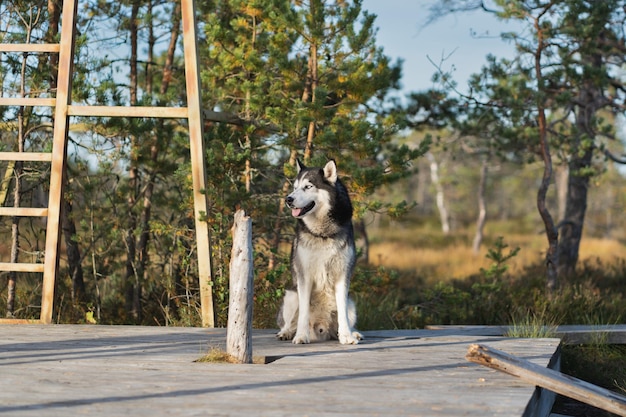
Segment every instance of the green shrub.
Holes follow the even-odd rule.
[[[387,268],[367,269],[361,267],[353,283],[359,316],[359,328],[363,330],[386,328],[419,328],[430,325],[512,325],[520,330],[525,327],[527,332],[547,331],[559,324],[613,324],[623,322],[626,318],[626,264],[623,260],[608,264],[598,261],[586,263],[556,291],[548,293],[545,287],[545,266],[533,265],[514,275],[508,273],[507,262],[518,254],[518,249],[508,250],[500,237],[486,255],[494,264],[475,275],[462,279],[441,281],[429,286],[422,277],[406,272],[393,271]]]

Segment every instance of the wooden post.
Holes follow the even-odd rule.
[[[227,331],[227,353],[241,363],[252,363],[252,345],[251,341],[252,329],[253,287],[253,261],[252,238],[252,222],[250,217],[245,215],[244,210],[237,210],[232,230],[233,241],[230,264],[229,303]]]
[[[212,286],[211,249],[208,222],[202,218],[208,216],[208,203],[206,193],[207,180],[205,168],[206,164],[204,152],[203,135],[202,103],[200,91],[200,75],[197,51],[197,42],[194,0],[182,0],[181,4],[184,51],[189,132],[194,203],[195,225],[197,246],[202,323],[203,327],[214,327],[214,313],[212,295]]]
[[[52,320],[55,280],[58,272],[61,231],[61,212],[63,193],[63,179],[67,158],[67,137],[69,125],[68,107],[71,103],[71,94],[75,36],[74,36],[77,7],[77,0],[69,0],[63,2],[61,35],[60,44],[58,76],[55,108],[54,113],[53,144],[51,162],[50,184],[44,265],[40,319],[43,324],[50,324]]]
[[[474,344],[469,347],[466,359],[473,362],[516,376],[526,382],[549,390],[554,392],[621,416],[626,416],[626,398],[616,393],[551,369],[542,367],[522,359],[490,347]]]

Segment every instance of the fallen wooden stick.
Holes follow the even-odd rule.
[[[466,355],[467,360],[495,369],[520,378],[524,381],[585,403],[621,416],[626,417],[626,398],[614,392],[548,368],[542,367],[502,351],[482,345],[471,344]]]

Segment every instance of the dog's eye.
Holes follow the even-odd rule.
[[[308,190],[314,187],[312,186],[314,185],[309,184],[308,184],[304,186],[304,190]]]

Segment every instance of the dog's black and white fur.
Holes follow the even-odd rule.
[[[356,321],[355,305],[348,297],[349,284],[355,266],[356,256],[352,220],[353,208],[346,188],[338,178],[335,161],[330,161],[322,168],[308,168],[297,160],[298,174],[294,183],[294,190],[285,200],[297,222],[296,236],[293,242],[291,256],[291,268],[295,289],[286,292],[278,320],[280,330],[276,337],[282,340],[291,340],[295,344],[302,344],[334,338],[343,344],[357,344],[363,336],[353,328]]]

